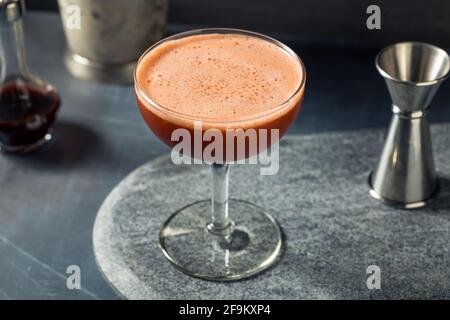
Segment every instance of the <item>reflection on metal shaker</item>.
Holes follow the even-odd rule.
[[[168,0],[133,0],[129,1],[117,0],[58,0],[60,10],[68,47],[65,57],[66,66],[72,74],[80,78],[105,82],[130,84],[133,80],[133,71],[137,60],[144,50],[162,37],[166,21]]]

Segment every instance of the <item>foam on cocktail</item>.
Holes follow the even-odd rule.
[[[142,91],[151,99],[158,104],[170,110],[202,119],[218,119],[226,121],[238,120],[264,112],[280,105],[290,98],[298,88],[303,76],[301,67],[298,61],[283,50],[269,42],[258,38],[235,34],[208,34],[206,35],[197,35],[167,42],[157,47],[147,54],[140,63],[137,72],[137,80]]]
[[[136,95],[141,112],[148,125],[159,138],[171,147],[175,147],[179,141],[177,131],[186,130],[186,134],[192,136],[201,121],[201,135],[211,129],[221,131],[220,141],[221,155],[216,160],[226,161],[244,159],[264,151],[283,136],[294,120],[303,97],[305,75],[302,64],[295,54],[280,44],[255,36],[232,33],[227,34],[212,33],[208,34],[193,35],[165,41],[153,47],[140,59],[136,72]],[[255,131],[257,138],[243,140],[226,134],[231,130]],[[198,159],[205,159],[204,155],[193,151],[195,147],[192,143],[191,151],[182,154]],[[197,150],[204,151],[210,140],[205,140]]]

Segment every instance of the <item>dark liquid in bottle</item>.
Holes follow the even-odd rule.
[[[35,144],[44,137],[53,123],[61,100],[55,91],[45,91],[33,88],[25,84],[15,82],[6,85],[0,88],[0,144],[6,149]]]

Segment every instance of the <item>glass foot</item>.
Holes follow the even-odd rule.
[[[229,211],[234,223],[231,231],[228,236],[222,236],[211,233],[207,227],[211,220],[211,200],[196,202],[181,209],[170,217],[161,228],[159,240],[162,251],[172,264],[185,273],[192,276],[209,280],[226,281],[242,279],[256,274],[266,269],[279,259],[282,245],[282,237],[280,228],[276,221],[261,208],[248,202],[237,200],[229,200]]]
[[[50,129],[50,131],[49,132],[45,134],[42,138],[35,142],[31,144],[23,145],[17,145],[11,146],[0,144],[0,151],[3,152],[9,153],[24,154],[32,152],[41,147],[48,144],[53,138],[53,136]]]

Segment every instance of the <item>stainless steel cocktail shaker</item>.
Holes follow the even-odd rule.
[[[78,77],[86,79],[97,80],[102,82],[131,83],[133,79],[133,71],[137,60],[144,50],[162,37],[166,20],[168,0],[83,0],[58,0],[64,29],[68,44],[68,48],[65,58],[65,63],[71,73]]]

